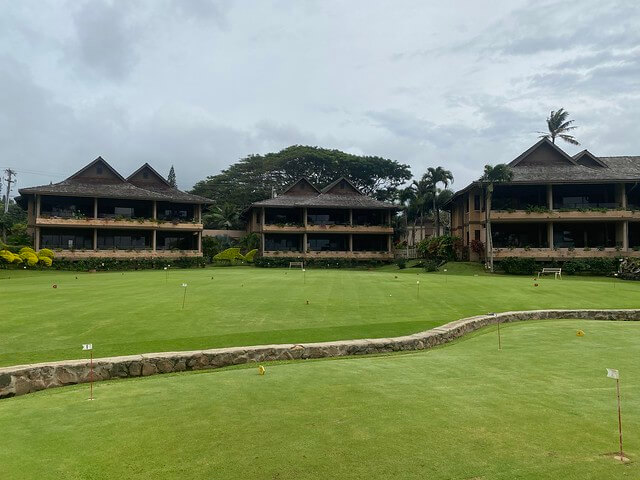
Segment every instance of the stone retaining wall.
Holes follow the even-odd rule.
[[[449,342],[477,329],[493,324],[526,320],[553,319],[585,319],[631,321],[640,320],[640,310],[545,310],[509,312],[476,316],[459,320],[416,334],[391,338],[350,340],[318,343],[266,345],[179,352],[169,352],[94,359],[94,380],[98,381],[121,378],[147,376],[156,374],[225,367],[232,365],[285,360],[319,358],[355,355],[387,353],[398,351],[421,350]],[[89,382],[89,362],[85,360],[65,361],[0,368],[0,398],[16,396],[50,388]]]

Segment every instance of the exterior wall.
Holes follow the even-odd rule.
[[[247,346],[194,351],[155,353],[94,359],[93,380],[99,381],[177,372],[219,368],[233,365],[263,362],[389,353],[399,351],[423,350],[447,343],[486,326],[519,321],[549,319],[574,319],[640,321],[640,310],[538,310],[480,315],[454,321],[433,329],[410,335],[390,338],[347,340],[317,343]],[[62,361],[0,368],[0,398],[13,397],[51,388],[89,382],[91,377],[89,361],[85,360]]]
[[[93,199],[93,215],[85,218],[70,218],[44,217],[39,214],[41,195],[31,195],[28,200],[28,223],[29,233],[33,236],[35,249],[41,249],[40,238],[42,230],[49,228],[90,231],[93,237],[93,249],[55,249],[57,257],[70,259],[93,258],[97,257],[130,258],[152,257],[173,258],[185,256],[202,256],[201,238],[203,229],[200,217],[200,205],[192,205],[196,215],[195,220],[191,222],[180,222],[162,221],[156,219],[157,205],[153,202],[152,219],[132,219],[98,218],[98,199]],[[98,249],[97,234],[99,229],[140,231],[151,232],[152,238],[149,248],[138,250],[124,250]],[[157,249],[156,239],[158,232],[197,233],[197,250],[170,250],[166,251]]]
[[[625,185],[621,183],[615,186],[616,202],[623,207],[611,209],[553,210],[553,185],[547,185],[547,211],[505,210],[491,210],[491,224],[504,226],[510,224],[539,223],[546,224],[548,248],[494,248],[494,256],[495,260],[515,256],[540,260],[600,257],[633,256],[640,256],[640,252],[633,250],[630,244],[630,225],[640,222],[640,211],[629,209]],[[479,230],[480,240],[486,245],[486,225],[485,212],[474,209],[474,195],[483,194],[480,187],[472,187],[452,201],[450,206],[452,234],[459,236],[462,240],[463,246],[470,260],[478,261],[481,257],[470,250],[470,243],[476,236],[475,232]],[[613,223],[615,227],[615,238],[616,248],[599,249],[597,245],[587,247],[563,248],[554,248],[553,239],[554,228],[562,223],[566,224],[576,222],[587,224]],[[547,161],[541,158],[541,162]]]
[[[356,225],[353,221],[353,209],[347,209],[348,224],[342,225],[337,224],[327,225],[311,225],[307,220],[307,213],[308,209],[304,208],[295,210],[301,210],[302,224],[298,225],[283,225],[266,223],[266,208],[260,207],[251,209],[248,230],[261,235],[261,256],[291,256],[305,258],[338,258],[393,259],[392,242],[394,230],[390,223],[389,211],[383,217],[383,225]],[[348,235],[348,242],[347,251],[310,251],[308,245],[309,240],[308,235],[315,234],[333,234]],[[301,234],[302,251],[273,251],[265,250],[265,234]],[[387,239],[385,252],[367,251],[353,251],[353,239],[358,235],[372,235],[370,234],[384,235]],[[343,212],[345,209],[334,209]],[[358,211],[367,209],[357,209]]]

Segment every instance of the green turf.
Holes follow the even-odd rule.
[[[421,269],[360,271],[346,270],[306,270],[306,285],[301,270],[245,268],[217,268],[170,271],[167,278],[163,271],[96,273],[17,271],[0,271],[0,366],[82,357],[81,343],[93,343],[96,356],[105,356],[269,343],[304,342],[369,337],[386,337],[418,332],[465,316],[498,311],[543,308],[638,308],[640,283],[624,282],[613,283],[611,279],[566,277],[562,282],[546,277],[535,287],[532,277],[488,275],[466,264],[451,264],[447,273],[426,274]],[[183,282],[187,283],[186,307],[182,310]],[[416,296],[418,279],[420,283],[420,297]]]
[[[32,478],[45,479],[328,479],[339,478],[362,479],[597,479],[640,478],[640,372],[637,367],[640,353],[640,324],[625,322],[569,321],[522,322],[502,326],[503,350],[498,352],[495,327],[486,328],[453,344],[425,352],[267,365],[267,375],[259,377],[255,367],[170,375],[100,383],[95,387],[96,400],[89,403],[87,385],[67,387],[0,401],[0,477],[4,480]],[[626,452],[633,462],[623,465],[607,454],[615,451],[618,443],[615,382],[605,377],[605,367],[620,368],[621,375]],[[576,337],[576,329],[584,329],[586,336]]]

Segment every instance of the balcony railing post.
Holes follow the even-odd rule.
[[[93,240],[92,242],[93,246],[93,250],[96,251],[98,250],[98,243],[97,228],[94,228],[93,231]]]
[[[553,223],[548,221],[547,226],[547,238],[548,248],[553,249],[554,245],[553,246],[554,241],[553,236]]]
[[[155,230],[152,230],[152,251],[155,253],[157,250],[157,230],[153,229]]]
[[[154,200],[153,202],[152,213],[152,217],[155,221],[157,218],[157,201]]]
[[[547,206],[549,210],[553,210],[553,186],[550,184],[548,184],[546,193],[547,193]]]

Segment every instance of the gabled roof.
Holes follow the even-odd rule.
[[[101,164],[109,170],[117,178],[123,182],[126,182],[126,179],[118,172],[105,160],[99,155],[97,158],[81,169],[76,172],[66,179],[68,181],[72,181],[76,179],[86,172],[94,166]]]
[[[295,189],[297,186],[302,184],[311,187],[311,189],[319,194],[320,193],[321,193],[319,189],[310,182],[307,178],[303,177],[299,178],[299,179],[284,190],[281,195],[284,195],[291,194],[291,191]]]
[[[339,185],[339,183],[343,181],[347,183],[351,188],[354,191],[361,195],[363,195],[363,193],[347,178],[343,176],[339,178],[322,189],[322,193],[328,193],[332,191],[335,187]]]
[[[167,187],[172,188],[171,184],[161,175],[152,167],[147,163],[145,162],[143,165],[127,177],[126,181],[131,181],[136,175],[146,169],[158,180],[165,184]]]
[[[344,177],[341,177],[330,184],[321,191],[316,188],[306,179],[300,179],[280,196],[253,203],[252,206],[257,206],[261,207],[266,206],[288,208],[302,207],[323,208],[344,208],[367,209],[398,209],[396,205],[389,203],[379,201],[364,194],[350,181]],[[291,191],[292,187],[304,181],[314,188],[315,194],[307,195]],[[334,193],[334,188],[342,181],[348,182],[350,193]]]
[[[58,183],[18,189],[21,195],[32,195],[36,194],[47,195],[110,198],[140,200],[151,200],[167,202],[205,204],[213,203],[210,199],[184,192],[172,187],[163,179],[164,184],[136,185],[125,179],[102,158],[99,157],[68,178]],[[100,178],[100,176],[83,175],[88,170],[100,163],[114,175],[110,178]],[[161,179],[163,178],[147,164],[145,164],[128,178],[131,178],[143,169],[147,168]],[[117,181],[113,182],[114,177]]]
[[[590,166],[595,167],[599,167],[608,168],[607,165],[600,160],[592,154],[586,149],[573,156],[573,158],[578,164],[589,167]]]
[[[551,148],[552,152],[557,153],[556,160],[565,160],[568,164],[577,165],[576,161],[553,143],[545,137],[536,143],[508,164],[511,168],[517,166],[523,162],[538,150],[546,148]],[[557,162],[561,164],[565,162]]]

